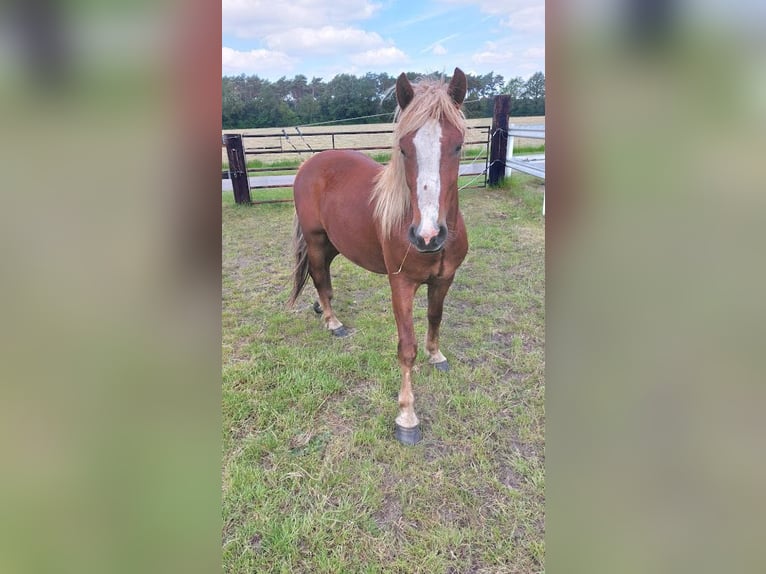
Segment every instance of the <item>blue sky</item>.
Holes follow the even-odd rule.
[[[290,78],[298,74],[328,80],[340,73],[363,75],[368,72],[398,74],[403,71],[452,73],[455,65],[472,74],[500,73],[505,79],[520,76],[526,79],[535,72],[544,70],[544,0],[297,0],[285,1],[263,0],[222,0],[223,33],[222,60],[224,75],[254,74],[273,81],[283,76]]]

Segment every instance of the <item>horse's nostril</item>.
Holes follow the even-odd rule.
[[[416,234],[415,227],[411,225],[409,228],[408,233],[408,238],[411,243],[416,244],[417,244],[417,238]]]

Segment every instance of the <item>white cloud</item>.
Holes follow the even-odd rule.
[[[502,50],[494,50],[490,49],[476,53],[472,56],[472,60],[475,64],[486,65],[508,64],[512,63],[513,57],[513,52]]]
[[[396,47],[391,46],[372,50],[370,50],[357,54],[351,56],[351,60],[355,65],[364,66],[374,69],[393,64],[408,62],[408,58],[406,54]]]
[[[429,53],[436,55],[443,55],[447,54],[447,50],[443,44],[460,36],[460,34],[456,33],[442,38],[434,42],[425,48],[421,50],[420,54]]]
[[[519,32],[536,33],[543,33],[545,28],[545,9],[544,5],[526,7],[512,12],[502,21],[502,25]]]
[[[235,50],[224,46],[222,50],[222,75],[237,75],[242,73],[249,74],[268,75],[272,73],[283,75],[293,67],[294,61],[284,53],[262,49],[253,50],[245,52]]]
[[[496,16],[502,25],[518,32],[533,33],[544,33],[544,24],[545,4],[544,0],[441,0],[447,3],[477,6],[481,13]]]
[[[522,56],[526,58],[545,59],[545,47],[531,47],[523,52]]]
[[[338,28],[330,26],[326,26],[319,28],[296,28],[267,36],[265,40],[269,48],[289,54],[309,53],[316,54],[333,54],[350,50],[367,50],[382,47],[385,43],[379,34],[350,27],[344,28]]]
[[[259,38],[270,34],[285,33],[294,28],[307,27],[319,27],[332,24],[337,26],[350,22],[369,19],[381,8],[381,4],[366,0],[294,0],[276,3],[271,0],[222,0],[222,25],[224,34],[230,33],[241,38]]]
[[[494,41],[486,41],[471,57],[472,65],[486,69],[490,69],[506,78],[510,78],[521,75],[525,76],[531,75],[528,70],[534,72],[544,70],[545,56],[544,46],[536,42],[531,45],[510,35],[506,35]]]
[[[440,0],[422,5],[412,4],[412,20],[392,22],[391,0],[294,0],[276,3],[271,0],[222,0],[224,43],[241,51],[231,50],[228,56],[224,55],[224,74],[241,73],[257,73],[262,77],[274,78],[295,73],[328,77],[334,73],[362,73],[411,68],[416,72],[460,65],[464,70],[473,67],[484,73],[490,70],[508,77],[523,75],[527,68],[544,69],[544,0]],[[457,16],[478,24],[465,30],[450,26],[437,27],[431,24],[437,16],[454,20]],[[423,25],[422,29],[408,28],[416,22]]]

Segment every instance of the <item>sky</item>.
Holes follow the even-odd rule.
[[[502,75],[505,80],[519,76],[526,80],[537,71],[545,72],[544,0],[270,0],[222,0],[222,75],[255,75],[272,81],[301,74],[310,80],[315,77],[328,81],[338,74],[345,73],[361,76],[369,72],[397,75],[404,71],[451,74],[456,66],[473,75],[493,73]]]

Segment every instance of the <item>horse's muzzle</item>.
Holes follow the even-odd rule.
[[[416,234],[415,226],[410,226],[408,233],[408,238],[411,244],[421,253],[433,253],[441,251],[444,247],[447,237],[448,231],[446,226],[442,224],[439,227],[438,234],[426,242],[423,238]]]

